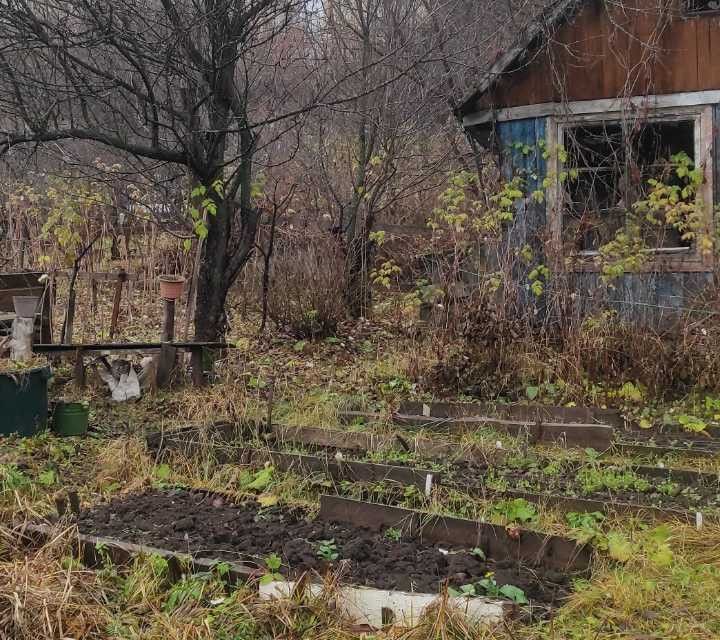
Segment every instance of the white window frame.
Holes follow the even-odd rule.
[[[695,125],[694,155],[695,165],[703,168],[704,181],[698,191],[698,199],[702,201],[707,232],[714,236],[713,167],[713,107],[709,104],[648,109],[642,116],[633,113],[628,116],[621,111],[600,112],[595,110],[585,114],[573,112],[567,116],[548,116],[547,127],[547,146],[550,151],[547,163],[547,175],[552,179],[547,194],[547,218],[549,225],[555,268],[561,271],[598,271],[599,267],[594,260],[598,253],[589,251],[571,255],[564,255],[562,236],[564,197],[565,192],[558,178],[563,169],[556,150],[563,147],[565,129],[584,124],[598,124],[619,122],[625,117],[642,117],[644,121],[654,121],[663,122],[692,120]],[[643,267],[643,271],[705,272],[713,269],[712,252],[702,253],[697,244],[690,248],[674,247],[651,249],[653,256]]]

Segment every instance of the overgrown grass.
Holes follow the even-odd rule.
[[[210,455],[156,460],[144,447],[143,434],[150,431],[221,420],[266,419],[270,407],[274,423],[336,427],[341,411],[358,409],[388,416],[403,398],[429,399],[419,374],[438,353],[416,341],[380,340],[373,335],[359,339],[372,345],[358,349],[329,340],[296,350],[294,341],[244,341],[243,348],[223,362],[214,385],[201,390],[186,388],[149,395],[134,404],[112,405],[102,399],[103,389],[91,390],[98,437],[60,440],[48,434],[24,440],[10,438],[0,443],[0,518],[6,526],[0,533],[0,638],[83,638],[263,640],[273,638],[358,638],[550,640],[657,638],[694,639],[720,637],[720,618],[715,604],[720,587],[720,527],[708,523],[702,530],[671,522],[664,538],[671,554],[660,553],[647,542],[656,526],[637,519],[605,519],[598,523],[599,534],[571,526],[566,515],[540,504],[531,514],[498,500],[484,500],[456,491],[438,490],[429,501],[420,490],[333,482],[321,476],[305,477],[274,472],[262,489],[248,489],[248,470],[237,464],[221,464]],[[247,587],[229,589],[217,575],[187,577],[184,582],[172,584],[158,560],[144,557],[122,572],[110,567],[92,573],[71,558],[69,531],[43,547],[24,547],[6,525],[53,513],[55,493],[77,488],[84,506],[124,493],[177,484],[226,492],[243,499],[269,494],[286,503],[302,505],[313,514],[322,491],[388,502],[439,513],[587,538],[592,533],[605,548],[610,532],[624,559],[613,559],[603,547],[590,580],[577,583],[575,592],[551,620],[529,624],[518,622],[493,630],[475,628],[443,603],[413,630],[391,628],[369,635],[340,620],[329,599],[298,597],[281,604],[261,602]],[[457,439],[458,454],[468,447],[494,454],[521,455],[533,449],[519,440],[485,429]],[[711,471],[720,470],[720,460],[684,458],[664,462]],[[541,451],[553,460],[588,459],[587,452],[550,447]],[[395,429],[383,418],[376,424],[343,426],[385,433]],[[677,405],[676,411],[700,411],[697,396]],[[638,460],[616,455],[611,460],[630,464]],[[637,407],[651,403],[644,391]],[[409,432],[421,436],[438,435],[422,430]]]

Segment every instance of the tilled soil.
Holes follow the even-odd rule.
[[[672,482],[639,474],[639,478],[647,481],[647,487],[644,491],[632,488],[585,490],[578,481],[583,466],[568,462],[558,471],[550,473],[541,468],[517,469],[481,467],[472,463],[457,462],[451,466],[445,477],[449,481],[465,487],[491,487],[505,485],[510,489],[551,494],[575,498],[583,498],[607,502],[621,502],[681,511],[698,509],[714,511],[720,509],[720,485],[717,481],[692,483]],[[620,475],[626,470],[621,467],[613,467],[611,472]]]
[[[415,539],[391,540],[385,533],[307,518],[302,511],[273,507],[264,509],[254,502],[235,504],[216,494],[181,489],[153,490],[112,500],[80,515],[78,523],[81,532],[190,554],[196,557],[215,557],[222,560],[253,562],[263,568],[265,558],[274,552],[283,559],[282,573],[293,576],[309,570],[321,573],[342,567],[346,582],[377,588],[434,593],[441,589],[445,581],[456,587],[482,579],[491,571],[498,585],[512,584],[522,589],[528,598],[537,603],[554,604],[569,593],[571,576],[556,571],[519,566],[514,560],[496,561],[482,560],[468,551],[441,544],[431,545]],[[333,540],[339,557],[330,563],[319,556],[324,541]]]
[[[586,492],[578,481],[579,473],[588,466],[568,461],[552,473],[543,469],[550,461],[539,460],[528,468],[513,468],[498,465],[494,466],[466,460],[456,460],[440,466],[434,460],[405,460],[395,457],[385,459],[381,456],[374,456],[372,462],[408,467],[415,467],[438,470],[441,474],[440,484],[450,484],[470,490],[491,490],[502,487],[512,490],[608,502],[630,503],[635,505],[680,511],[720,511],[720,481],[707,480],[694,482],[668,482],[669,478],[652,477],[637,473],[639,477],[648,481],[648,488],[642,491],[631,488],[612,490],[605,488]],[[303,447],[309,453],[322,456],[327,454],[328,449]],[[632,470],[632,465],[626,468],[618,466],[613,468],[617,474]]]

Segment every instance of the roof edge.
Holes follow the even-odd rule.
[[[558,28],[563,21],[573,16],[585,0],[558,0],[546,8],[539,16],[525,27],[521,35],[507,51],[495,62],[485,74],[477,88],[455,110],[456,118],[461,119],[471,112],[471,105],[491,89],[502,75],[508,72],[510,68],[520,61],[527,51],[539,40],[544,40],[548,30]]]

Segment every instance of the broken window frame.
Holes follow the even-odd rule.
[[[563,223],[566,191],[559,179],[560,174],[565,170],[556,150],[564,147],[565,130],[578,127],[617,123],[628,117],[639,117],[635,115],[626,115],[618,111],[614,112],[583,114],[577,111],[571,116],[549,116],[547,130],[547,147],[551,152],[548,160],[547,175],[553,179],[547,192],[548,214],[556,271],[600,271],[595,259],[600,253],[596,251],[565,252],[563,240]],[[694,164],[703,168],[705,180],[698,190],[698,199],[702,201],[706,228],[714,236],[713,159],[713,116],[711,104],[686,107],[673,107],[650,109],[643,116],[643,122],[694,121]],[[712,253],[702,253],[697,242],[690,247],[662,247],[647,250],[654,255],[643,267],[642,271],[657,271],[700,272],[711,271],[713,267]],[[573,110],[581,108],[582,103],[577,103]]]
[[[711,7],[708,0],[683,0],[682,4],[683,12],[687,17],[694,17],[708,15],[718,15],[720,12],[720,7]]]

